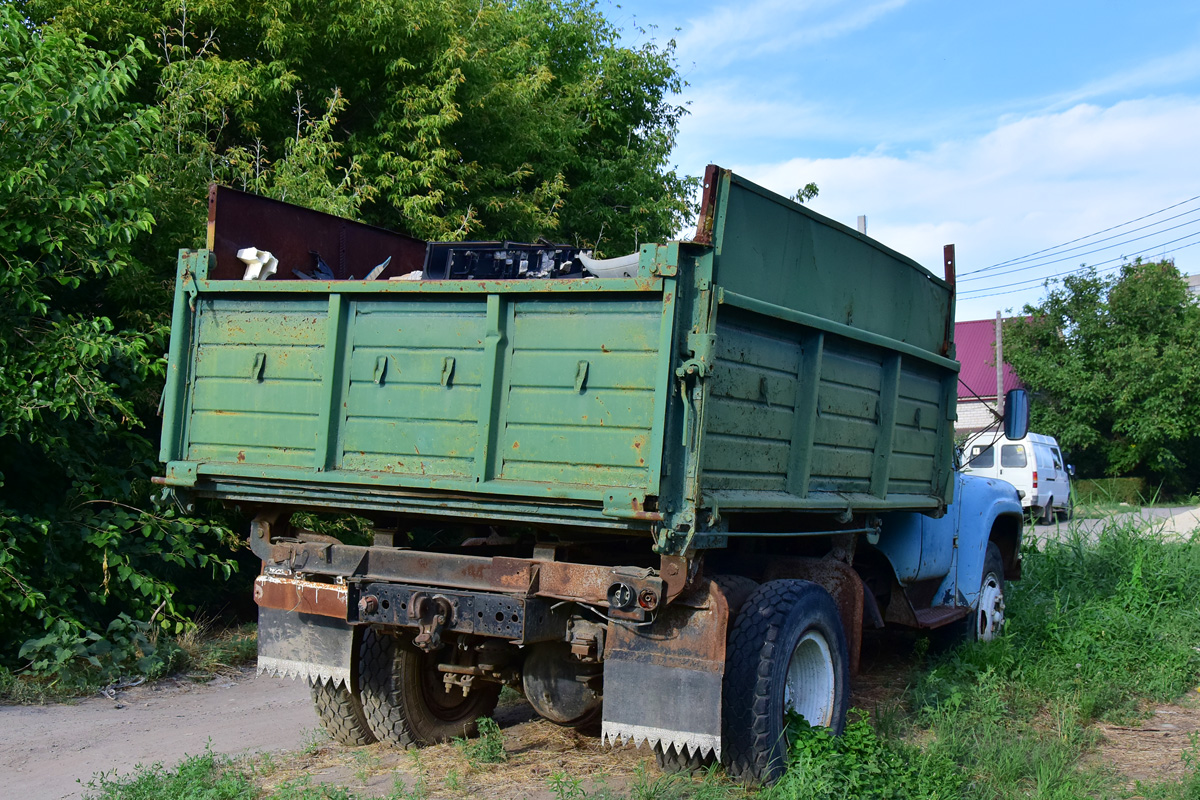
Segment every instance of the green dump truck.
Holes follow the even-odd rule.
[[[566,246],[504,242],[432,243],[222,188],[211,191],[208,249],[180,253],[164,411],[162,484],[181,498],[214,497],[254,514],[249,544],[264,564],[254,590],[259,609],[259,670],[307,679],[321,720],[340,742],[418,746],[468,734],[494,707],[502,685],[518,687],[539,714],[556,723],[596,730],[609,742],[649,743],[665,768],[688,769],[716,759],[749,781],[770,781],[782,768],[786,714],[841,730],[864,627],[959,628],[986,639],[1003,623],[1003,581],[1020,576],[1021,507],[1011,486],[956,474],[952,439],[958,366],[953,347],[953,252],[948,248],[945,279],[869,238],[717,167],[707,169],[698,230],[691,241],[644,245],[634,257],[599,263]],[[348,512],[374,521],[373,541],[350,544],[294,525],[296,511]]]

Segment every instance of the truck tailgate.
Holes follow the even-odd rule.
[[[185,254],[179,277],[197,290],[172,355],[163,454],[173,484],[218,477],[504,494],[526,498],[632,503],[658,491],[667,386],[666,377],[673,308],[659,278],[596,281],[458,282],[273,282],[268,292],[259,284],[206,279],[207,252]]]

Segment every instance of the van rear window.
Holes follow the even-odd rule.
[[[990,468],[994,466],[994,456],[995,452],[993,446],[976,445],[971,448],[970,458],[967,466],[971,468]]]
[[[1027,459],[1025,446],[1019,445],[1003,445],[1001,449],[1001,466],[1009,468],[1023,468],[1027,466]]]

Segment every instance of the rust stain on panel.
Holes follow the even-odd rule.
[[[255,601],[260,607],[345,619],[347,615],[347,586],[265,575],[261,575],[256,579],[253,593]]]

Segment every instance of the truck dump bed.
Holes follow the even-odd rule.
[[[950,454],[957,368],[951,340],[952,292],[949,283],[869,238],[715,167],[710,167],[695,241],[642,246],[636,278],[391,280],[420,268],[427,245],[417,240],[225,189],[211,194],[208,250],[181,252],[164,409],[164,483],[202,495],[243,502],[626,529],[718,529],[716,520],[735,512],[913,510],[937,512],[951,499]],[[245,280],[234,252],[247,246],[273,252],[281,269],[267,280]],[[331,280],[302,280],[315,261],[310,252],[321,253]],[[390,257],[391,261],[375,280],[354,279]]]

